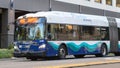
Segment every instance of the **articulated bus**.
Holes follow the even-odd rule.
[[[120,19],[111,17],[101,16],[92,15],[75,13],[66,12],[56,11],[44,11],[46,12],[29,13],[25,15],[18,17],[15,26],[15,31],[14,51],[14,56],[17,57],[26,57],[27,59],[36,60],[39,58],[50,57],[56,56],[57,57],[62,59],[66,58],[67,55],[74,55],[76,59],[77,58],[80,58],[85,56],[86,55],[94,55],[97,57],[101,57],[105,56],[109,53],[113,53],[117,56],[119,56],[120,54]]]

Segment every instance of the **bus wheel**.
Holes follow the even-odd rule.
[[[58,56],[59,59],[64,59],[66,57],[67,51],[65,46],[60,46]]]
[[[86,55],[74,55],[75,58],[82,58]]]
[[[96,57],[102,57],[107,55],[108,54],[107,49],[107,47],[103,44],[101,47],[100,54],[96,54]]]
[[[120,52],[118,52],[113,54],[115,54],[115,56],[120,56]]]

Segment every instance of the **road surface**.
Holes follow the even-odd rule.
[[[70,68],[88,68],[88,67],[94,68],[98,67],[96,68],[104,68],[102,67],[107,68],[107,67],[109,68],[113,68],[113,67],[117,68],[117,66],[120,66],[120,56],[116,57],[115,56],[107,57],[101,57],[87,56],[84,58],[77,58],[77,59],[72,56],[68,56],[67,59],[60,60],[56,59],[48,60],[40,59],[36,61],[26,60],[28,59],[22,58],[18,58],[4,59],[0,59],[0,68],[61,68],[65,67]]]

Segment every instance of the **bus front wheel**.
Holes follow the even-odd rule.
[[[63,46],[60,46],[58,54],[58,58],[60,59],[64,59],[66,56],[67,52],[66,47],[62,45]]]

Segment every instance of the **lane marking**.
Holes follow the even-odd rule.
[[[40,67],[42,66],[34,67],[35,68],[64,68],[77,67],[82,67],[87,66],[98,65],[107,64],[120,63],[120,60],[106,60],[102,61],[90,62],[81,63],[77,64],[79,63],[75,64],[65,64],[57,66],[44,66]]]

